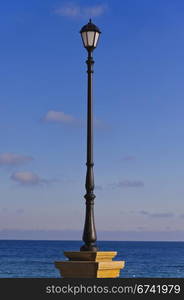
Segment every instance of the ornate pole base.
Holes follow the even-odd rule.
[[[96,252],[90,251],[78,252],[64,252],[64,254],[69,260],[67,261],[55,262],[55,267],[60,270],[61,277],[68,278],[112,278],[119,277],[120,271],[125,265],[125,261],[111,261],[117,254],[117,252],[103,251],[105,252],[99,251]]]
[[[98,249],[96,245],[92,245],[88,246],[84,244],[80,249],[80,251],[89,251],[87,252],[91,251],[96,252],[98,251]]]

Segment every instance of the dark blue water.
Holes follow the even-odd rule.
[[[119,251],[116,260],[125,260],[126,262],[125,268],[121,272],[121,277],[167,277],[184,278],[184,242],[131,242],[113,241],[107,242],[103,241],[98,243],[100,250],[113,251]],[[54,267],[54,261],[64,260],[63,251],[78,251],[82,243],[78,241],[26,241],[0,240],[0,278],[36,277],[48,277],[52,278],[56,277],[60,277],[58,270]]]

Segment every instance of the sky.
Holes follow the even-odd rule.
[[[87,83],[85,62],[87,54],[83,46],[79,32],[82,26],[87,23],[90,17],[102,32],[98,46],[94,52],[94,145],[95,203],[95,217],[97,233],[100,239],[153,240],[184,240],[184,183],[184,130],[184,89],[183,85],[184,63],[184,2],[180,0],[122,0],[90,1],[34,0],[30,1],[16,0],[8,0],[1,3],[0,18],[0,154],[0,238],[42,238],[73,239],[80,240],[84,223],[85,205],[86,141],[86,95]]]

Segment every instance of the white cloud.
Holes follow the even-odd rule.
[[[61,123],[70,125],[74,125],[77,127],[85,127],[86,129],[87,124],[87,120],[83,120],[76,118],[69,114],[67,114],[62,111],[49,110],[41,119],[41,121],[49,123]],[[94,126],[96,129],[103,130],[109,130],[110,128],[109,124],[102,122],[104,121],[94,119]]]
[[[51,110],[47,112],[45,116],[44,116],[42,120],[47,122],[64,123],[72,123],[76,121],[76,120],[73,116],[63,113],[65,112],[59,111],[57,111]]]
[[[46,184],[52,182],[52,180],[48,180],[41,178],[36,174],[32,172],[16,172],[11,175],[11,179],[22,185],[37,185]]]
[[[11,153],[1,153],[0,156],[0,166],[8,166],[17,165],[33,160],[33,158],[29,156],[22,155]]]
[[[72,2],[70,3],[66,3],[58,8],[54,10],[54,13],[61,16],[72,18],[90,18],[97,17],[102,15],[106,12],[107,6],[107,5],[102,4],[91,6],[84,6],[78,5]]]

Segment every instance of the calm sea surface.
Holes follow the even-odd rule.
[[[184,242],[140,242],[104,241],[98,243],[100,250],[113,251],[119,251],[116,260],[125,260],[126,262],[125,268],[121,271],[121,277],[167,277],[184,278]],[[37,277],[48,277],[52,278],[60,277],[58,270],[54,267],[54,261],[64,260],[63,251],[78,251],[82,243],[78,241],[26,241],[4,240],[0,240],[0,278]]]

